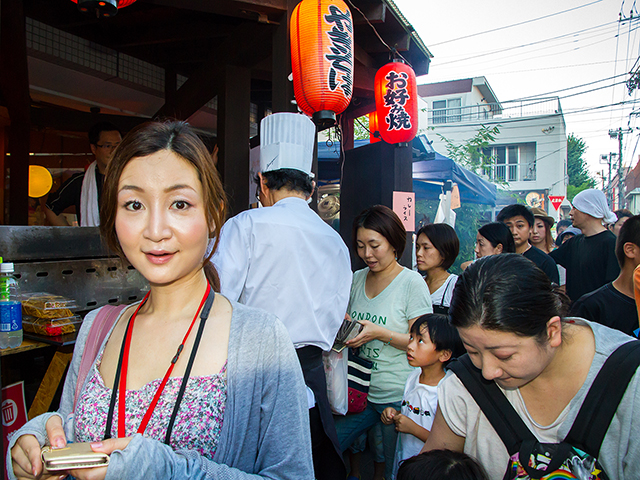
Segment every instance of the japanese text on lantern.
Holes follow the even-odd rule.
[[[384,119],[389,126],[389,130],[396,130],[405,129],[410,130],[412,127],[411,118],[405,109],[405,104],[410,97],[407,91],[407,83],[408,75],[404,72],[399,73],[392,70],[385,77],[387,84],[385,85],[386,91],[384,95],[384,107],[391,107],[388,114]]]
[[[333,24],[332,29],[326,32],[330,42],[329,49],[331,53],[325,55],[325,59],[332,64],[328,72],[329,87],[333,92],[340,86],[346,97],[350,97],[352,93],[353,77],[353,63],[351,43],[352,43],[352,33],[353,29],[350,11],[342,12],[336,5],[329,5],[329,13],[323,17],[328,24]]]

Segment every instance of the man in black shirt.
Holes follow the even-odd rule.
[[[630,335],[639,327],[638,315],[634,295],[634,288],[633,277],[635,268],[640,264],[640,216],[631,216],[621,227],[617,241],[615,253],[621,269],[620,273],[615,280],[579,298],[571,307],[570,315],[584,318],[619,330]]]
[[[538,266],[549,278],[551,282],[559,284],[559,275],[556,263],[551,257],[539,249],[533,246],[529,242],[529,235],[535,220],[534,216],[530,209],[523,205],[518,204],[515,204],[504,207],[497,216],[496,220],[503,223],[510,229],[513,236],[516,248],[516,253],[520,253]]]
[[[579,228],[583,233],[570,239],[549,254],[556,262],[566,268],[566,293],[572,301],[576,301],[584,294],[595,290],[616,278],[620,270],[615,254],[616,236],[604,227],[603,221],[614,224],[616,217],[609,209],[604,195],[600,190],[588,189],[579,193],[573,200],[573,207],[570,213],[574,227]]]
[[[121,133],[115,125],[107,122],[100,122],[92,127],[88,134],[91,150],[95,157],[95,161],[91,164],[85,173],[76,174],[63,183],[57,191],[50,194],[47,199],[45,210],[45,215],[50,224],[57,226],[70,226],[62,214],[68,207],[75,206],[75,212],[78,218],[78,224],[84,226],[95,226],[99,224],[98,206],[104,180],[104,173],[116,147],[121,143]]]

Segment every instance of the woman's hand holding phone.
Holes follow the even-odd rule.
[[[11,451],[12,464],[14,473],[19,480],[25,479],[30,480],[37,478],[42,480],[64,478],[66,475],[61,476],[59,472],[53,473],[45,473],[43,476],[43,464],[41,458],[41,448],[38,441],[34,435],[23,435],[17,441]],[[64,447],[66,444],[66,439],[60,417],[54,416],[47,421],[46,427],[48,436],[52,446],[59,447]]]
[[[125,437],[123,438],[115,438],[104,440],[100,442],[91,443],[91,447],[94,452],[104,453],[109,455],[116,450],[124,450],[132,439],[132,437]],[[79,480],[104,480],[107,472],[107,467],[98,467],[94,468],[74,469],[68,471],[68,474]]]
[[[47,480],[62,479],[70,475],[80,480],[102,480],[106,477],[107,467],[75,469],[64,472],[47,472],[44,468],[41,456],[42,450],[36,437],[32,435],[23,435],[18,439],[11,452],[13,470],[18,480]],[[46,427],[47,433],[51,446],[58,448],[65,447],[67,443],[60,417],[52,416],[47,422]],[[123,438],[110,439],[90,444],[94,452],[104,453],[109,455],[116,450],[123,450],[131,440],[131,436]]]

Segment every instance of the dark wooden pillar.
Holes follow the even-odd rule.
[[[249,204],[249,142],[250,126],[249,122],[251,77],[249,68],[227,65],[224,69],[222,87],[218,100],[218,144],[220,149],[218,166],[229,200],[229,214],[233,215],[247,209]]]
[[[26,44],[25,19],[21,0],[3,0],[0,23],[0,68],[3,73],[0,77],[0,86],[6,102],[11,124],[8,130],[9,136],[9,148],[10,156],[6,157],[5,170],[2,174],[8,176],[9,180],[8,191],[9,217],[6,223],[16,225],[28,225],[28,186],[30,135],[30,102]]]
[[[287,0],[287,11],[282,17],[273,37],[272,68],[272,87],[273,91],[272,100],[272,112],[297,112],[296,104],[291,103],[294,99],[293,84],[288,77],[292,73],[290,47],[290,35],[289,31],[290,19],[292,13],[299,0]]]
[[[354,119],[343,115],[341,118],[341,126],[343,147],[345,151],[350,150],[354,148]]]
[[[340,232],[346,245],[352,245],[352,227],[353,221],[360,212],[369,207],[378,204],[386,205],[392,209],[393,191],[413,191],[412,168],[412,149],[410,145],[403,146],[387,144],[383,141],[347,151],[341,185]],[[408,233],[406,250],[399,261],[403,266],[411,267],[411,233]],[[364,264],[357,256],[356,251],[351,251],[353,269],[363,268]]]

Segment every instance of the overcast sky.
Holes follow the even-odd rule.
[[[429,74],[418,78],[418,84],[431,83],[480,76],[485,76],[500,102],[545,94],[559,96],[567,128],[567,135],[572,133],[584,139],[588,147],[586,158],[593,174],[607,167],[598,163],[600,155],[618,151],[618,141],[609,137],[609,129],[632,128],[634,132],[624,135],[623,156],[625,165],[636,165],[640,154],[638,117],[631,115],[638,92],[629,95],[624,84],[640,54],[638,28],[640,22],[634,1],[610,0],[540,0],[534,1],[512,0],[394,0],[400,9],[417,31],[433,55]],[[619,13],[625,18],[630,18],[632,9],[634,18],[630,21],[619,22]],[[611,105],[630,101],[629,105]]]

